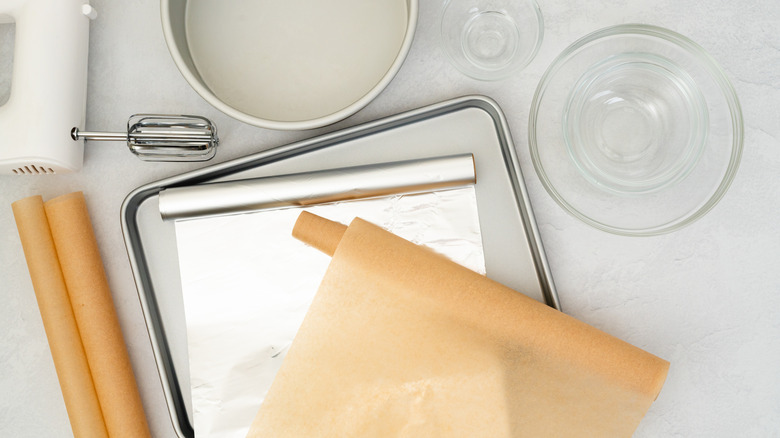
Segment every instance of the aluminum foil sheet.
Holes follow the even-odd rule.
[[[341,200],[366,198],[399,193],[423,192],[475,182],[475,168],[472,154],[461,154],[452,156],[376,164],[287,175],[196,185],[162,190],[159,195],[160,214],[164,220],[228,214],[274,208],[319,204]]]
[[[413,242],[427,246],[478,272],[484,273],[484,260],[474,186],[470,185],[421,193],[401,194],[299,207],[278,208],[249,213],[179,220],[175,223],[187,329],[195,437],[244,437],[299,327],[329,263],[329,257],[291,237],[293,225],[302,209],[345,224],[358,216],[375,223]]]

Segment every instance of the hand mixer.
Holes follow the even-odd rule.
[[[84,0],[0,0],[0,23],[16,23],[11,91],[9,99],[0,109],[0,174],[71,172],[81,169],[83,157],[83,142],[75,142],[66,135],[73,126],[84,126],[86,99],[89,22],[95,12]]]
[[[82,169],[84,140],[125,140],[132,151],[146,161],[202,161],[213,157],[218,141],[214,125],[205,118],[194,116],[171,116],[139,115],[131,117],[127,133],[117,134],[83,132],[86,108],[87,66],[89,35],[89,20],[96,18],[96,11],[84,0],[0,0],[0,23],[16,23],[11,92],[9,99],[0,109],[0,174],[48,174],[74,172]]]

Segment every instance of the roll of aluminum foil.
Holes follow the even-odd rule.
[[[303,206],[338,201],[369,198],[400,193],[419,193],[476,183],[474,160],[472,153],[450,156],[358,166],[302,173],[197,185],[162,190],[159,195],[159,206],[161,215],[164,220],[193,218],[197,217],[223,215],[295,206]]]

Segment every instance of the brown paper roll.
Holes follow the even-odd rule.
[[[33,196],[13,203],[12,208],[17,226],[50,349],[74,436],[78,438],[94,437],[104,438],[108,436],[90,371],[73,312],[41,197]]]
[[[151,437],[127,350],[124,341],[83,194],[76,192],[46,201],[45,208],[52,235],[90,368],[110,438],[136,438]]]
[[[321,286],[280,370],[250,430],[249,437],[534,437],[630,437],[663,386],[669,363],[445,259],[357,218],[344,232]],[[334,239],[320,233],[339,229],[307,214],[296,225],[295,235],[319,235],[321,242]]]
[[[345,225],[328,220],[324,220],[320,217],[311,213],[303,211],[299,216],[293,229],[292,233],[293,237],[302,241],[332,257],[347,228]]]

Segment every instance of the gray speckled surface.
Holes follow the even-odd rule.
[[[92,1],[100,16],[91,26],[87,126],[91,130],[122,130],[129,115],[140,112],[189,113],[209,116],[219,127],[223,144],[214,163],[464,94],[482,93],[495,99],[508,117],[543,240],[565,312],[673,362],[665,388],[636,433],[636,437],[780,437],[780,197],[780,2],[767,0],[749,2],[648,0],[541,1],[546,33],[539,55],[525,70],[502,82],[484,83],[466,78],[449,65],[438,47],[436,25],[440,1],[422,0],[418,30],[410,55],[396,79],[373,103],[352,117],[336,125],[309,132],[275,132],[242,124],[219,113],[193,92],[176,69],[166,49],[161,30],[158,2],[150,0]],[[741,99],[745,120],[745,153],[735,182],[721,203],[703,219],[675,233],[651,238],[618,237],[590,228],[567,215],[544,191],[530,163],[527,145],[527,121],[531,98],[541,74],[563,48],[586,33],[610,25],[632,22],[660,25],[689,36],[718,60],[733,82]],[[121,234],[118,211],[125,196],[139,185],[206,165],[140,162],[120,144],[88,144],[84,169],[78,174],[28,177],[0,176],[0,377],[0,435],[11,437],[69,437],[70,429],[11,212],[10,202],[36,193],[48,198],[78,189],[85,192],[154,437],[173,437]],[[8,95],[9,59],[0,60],[0,102]],[[7,54],[9,26],[0,25],[0,53]]]

